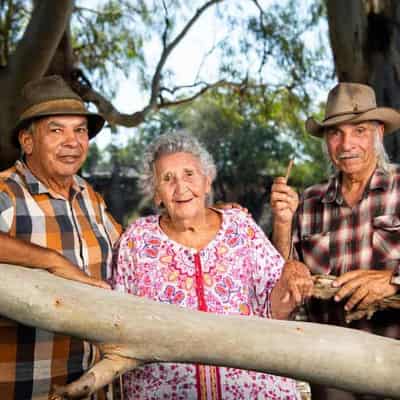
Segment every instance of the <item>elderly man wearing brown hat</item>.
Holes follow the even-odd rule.
[[[103,127],[104,119],[98,114],[88,112],[81,98],[58,76],[50,76],[27,84],[22,92],[20,116],[13,133],[20,144],[22,156],[12,168],[0,173],[0,262],[21,265],[46,270],[59,276],[105,288],[109,286],[101,280],[106,277],[112,254],[112,247],[120,233],[120,228],[106,211],[104,201],[83,179],[76,175],[87,157],[89,139],[95,136]],[[53,383],[62,385],[80,376],[92,361],[96,351],[89,344],[73,338],[22,325],[9,320],[0,319],[0,399],[8,400],[48,399]],[[105,396],[99,393],[99,399]]]
[[[311,118],[306,121],[306,129],[313,135],[321,138],[334,169],[334,173],[327,183],[315,185],[305,190],[299,202],[296,192],[286,184],[285,178],[277,178],[272,188],[271,202],[274,218],[274,244],[286,258],[293,252],[293,256],[306,264],[312,274],[330,274],[338,277],[332,284],[340,289],[332,301],[319,301],[313,298],[306,303],[310,321],[346,326],[400,339],[400,314],[393,310],[379,311],[370,320],[354,321],[349,326],[345,324],[344,313],[355,308],[363,308],[376,301],[394,294],[399,290],[400,260],[400,168],[390,164],[383,146],[383,136],[400,128],[400,114],[394,109],[377,107],[373,89],[365,85],[353,83],[340,83],[329,92],[325,120],[319,122]],[[371,399],[375,397],[358,395],[319,386],[312,386],[312,398],[324,400]],[[310,297],[313,284],[310,274],[300,271],[292,283],[303,296]]]

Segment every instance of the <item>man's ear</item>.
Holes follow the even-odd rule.
[[[18,138],[21,148],[24,154],[29,155],[31,155],[33,150],[33,140],[32,133],[25,129],[23,129],[19,131]]]

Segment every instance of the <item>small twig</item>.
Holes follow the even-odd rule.
[[[289,162],[286,173],[285,178],[286,182],[288,181],[291,171],[292,168],[294,164],[294,160],[292,158]]]

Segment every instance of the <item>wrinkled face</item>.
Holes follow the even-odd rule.
[[[379,139],[382,140],[384,130],[383,125],[368,121],[363,123],[353,124],[341,124],[328,129],[325,134],[329,154],[332,161],[337,169],[348,175],[358,174],[359,175],[368,174],[376,167],[377,157],[375,147],[375,136],[378,131]]]
[[[161,156],[155,163],[156,190],[155,197],[156,204],[163,203],[169,215],[172,220],[189,219],[195,217],[204,210],[206,201],[206,195],[210,192],[211,186],[211,180],[203,172],[199,159],[189,153],[181,152]]]
[[[24,151],[28,165],[38,176],[47,179],[64,179],[72,176],[78,172],[87,157],[89,141],[87,123],[87,118],[83,116],[71,116],[52,116],[43,118],[35,122],[35,128],[33,133],[25,130],[20,132],[19,137],[21,146]]]

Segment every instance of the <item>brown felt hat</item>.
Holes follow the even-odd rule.
[[[357,123],[374,120],[382,122],[385,127],[384,133],[391,133],[400,127],[400,113],[394,109],[383,107],[377,107],[374,89],[369,86],[363,84],[353,83],[339,83],[329,92],[325,112],[325,119],[321,122],[317,121],[311,117],[307,119],[305,126],[307,131],[311,134],[318,137],[323,136],[324,128],[344,123]]]
[[[103,127],[105,120],[100,114],[89,112],[80,96],[71,89],[61,76],[54,75],[52,76],[47,76],[38,80],[29,82],[24,86],[20,97],[18,111],[18,120],[13,130],[13,134],[16,141],[19,131],[29,125],[29,123],[38,118],[56,115],[81,115],[87,117],[88,123],[89,138],[93,138]]]

